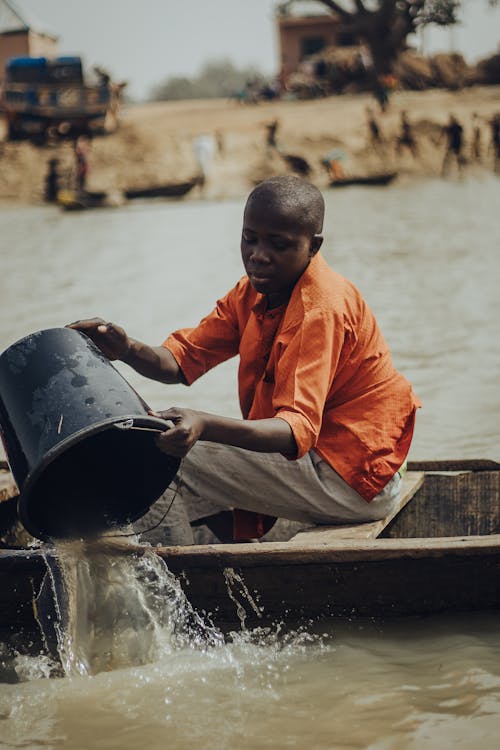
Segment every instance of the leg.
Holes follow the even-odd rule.
[[[444,156],[441,172],[441,174],[443,177],[447,175],[449,170],[450,163],[452,156],[452,151],[449,149],[447,149]]]
[[[234,507],[311,524],[332,524],[374,520],[386,516],[399,496],[400,478],[398,473],[372,502],[368,503],[343,480],[329,465],[313,452],[295,461],[289,461],[279,454],[256,453],[229,446],[198,442],[184,460],[179,473],[179,489],[172,508],[181,497],[187,518],[192,522]],[[135,527],[137,531],[144,531],[161,518],[175,494],[175,483]],[[155,532],[155,539],[161,542],[162,528],[170,525],[169,512]],[[161,510],[157,506],[160,502]]]

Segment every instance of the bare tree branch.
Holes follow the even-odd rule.
[[[353,12],[349,11],[335,0],[320,0],[321,3],[326,6],[335,13],[339,14],[341,16],[345,19],[352,18],[353,16]]]
[[[355,0],[355,4],[360,14],[361,13],[362,14],[367,12],[367,10],[364,4],[363,0]]]

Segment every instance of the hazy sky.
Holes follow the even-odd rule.
[[[81,54],[87,67],[98,63],[110,70],[115,80],[128,80],[130,94],[138,99],[146,97],[153,86],[171,75],[196,73],[205,61],[216,58],[229,58],[239,66],[253,65],[265,73],[273,73],[278,67],[277,45],[273,20],[274,0],[143,0],[138,1],[126,0],[17,0],[18,6],[32,14],[51,30],[59,34],[59,53]],[[497,49],[500,41],[500,8],[488,11],[486,0],[464,0],[463,24],[451,30],[427,30],[426,44],[429,51],[450,50],[451,44],[471,61]]]

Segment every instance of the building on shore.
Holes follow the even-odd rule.
[[[281,68],[286,75],[296,72],[304,61],[313,56],[317,56],[323,49],[339,47],[351,47],[357,45],[357,40],[347,33],[339,16],[332,13],[320,3],[306,2],[294,2],[279,4],[276,19],[280,54]]]
[[[58,35],[44,28],[42,23],[27,15],[14,0],[0,0],[0,84],[3,80],[6,62],[11,58],[19,56],[52,57],[57,54]]]

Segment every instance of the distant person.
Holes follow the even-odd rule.
[[[277,133],[280,124],[278,119],[275,119],[269,123],[265,127],[267,132],[266,139],[266,144],[268,148],[272,149],[278,147],[277,140]]]
[[[472,118],[472,125],[471,144],[470,155],[472,160],[478,162],[482,161],[482,134],[481,130],[480,119],[477,113],[473,113]]]
[[[374,86],[373,91],[373,95],[379,106],[381,112],[384,113],[386,112],[389,106],[389,88],[387,84],[387,80],[385,76],[377,76]]]
[[[193,139],[193,146],[194,154],[198,167],[201,185],[205,184],[210,177],[213,161],[216,151],[217,146],[215,137],[209,134],[202,134]]]
[[[60,177],[58,169],[59,161],[57,158],[51,158],[48,162],[48,169],[45,177],[44,194],[44,198],[46,202],[56,202],[60,186]]]
[[[490,122],[491,132],[491,139],[490,148],[493,153],[493,168],[494,172],[499,173],[500,171],[500,113],[495,114]]]
[[[383,155],[385,151],[385,144],[380,125],[373,111],[370,107],[366,107],[366,112],[368,131],[368,145],[376,151],[379,155]]]
[[[111,81],[111,76],[106,70],[96,65],[93,68],[93,69],[97,76],[99,85],[103,88],[108,88]]]
[[[326,170],[330,179],[333,181],[344,179],[346,175],[343,165],[343,162],[345,158],[345,152],[338,147],[327,152],[321,160],[322,165]]]
[[[280,69],[278,76],[278,78],[280,89],[280,97],[287,93],[288,87],[289,70],[287,65],[283,64]]]
[[[396,142],[396,152],[399,156],[404,149],[409,151],[415,159],[418,154],[418,149],[416,139],[414,135],[412,123],[411,124],[406,111],[402,111],[400,115],[400,132]]]
[[[320,253],[325,202],[319,190],[301,178],[289,175],[262,181],[251,191],[244,210],[240,252],[246,273],[197,326],[173,331],[161,346],[152,346],[130,338],[120,326],[97,319],[76,322],[70,326],[87,334],[109,359],[124,361],[142,375],[161,382],[190,384],[229,358],[239,357],[238,384],[242,418],[237,419],[175,406],[159,414],[173,425],[157,437],[157,445],[167,454],[184,457],[177,481],[135,526],[144,540],[162,544],[171,542],[168,509],[176,500],[185,510],[187,527],[205,524],[223,541],[246,541],[262,537],[278,517],[311,524],[357,523],[384,518],[397,508],[403,468],[410,446],[419,402],[409,382],[395,369],[389,349],[373,314],[355,286],[329,267]]]
[[[458,170],[461,171],[465,162],[462,151],[463,147],[463,128],[455,116],[451,114],[447,125],[443,129],[442,134],[446,140],[445,147],[445,152],[441,171],[443,176],[448,173],[451,161],[455,161]]]
[[[128,85],[126,81],[121,82],[110,82],[109,87],[109,104],[106,119],[106,125],[108,130],[112,132],[118,128],[120,110],[123,98],[124,90]]]
[[[214,134],[216,146],[217,155],[222,158],[225,153],[225,139],[224,134],[221,130],[217,129]]]
[[[89,169],[89,161],[88,157],[89,147],[89,141],[83,136],[79,136],[75,142],[74,147],[76,182],[76,189],[78,193],[82,193],[86,192]]]
[[[259,99],[266,101],[271,101],[279,98],[280,90],[279,82],[275,79],[267,82],[260,88]]]

